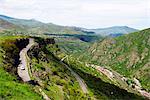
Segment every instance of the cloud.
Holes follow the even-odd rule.
[[[58,1],[50,0],[0,0],[0,13],[19,18],[25,18],[29,19],[34,18],[41,21],[46,22],[51,22],[62,25],[80,26],[90,28],[106,27],[116,25],[126,25],[137,28],[143,28],[150,27],[150,4],[149,0],[56,0]]]

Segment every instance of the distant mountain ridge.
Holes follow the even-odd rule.
[[[21,27],[7,21],[2,19],[0,19],[0,28],[1,30],[6,29],[21,29]]]
[[[92,31],[96,33],[97,34],[99,34],[105,36],[116,34],[125,34],[138,31],[137,29],[131,28],[127,26],[115,26],[106,28],[90,29],[84,29],[87,31]]]
[[[3,15],[0,15],[0,20],[6,21],[6,23],[10,23],[16,26],[17,27],[19,27],[16,29],[19,29],[23,31],[28,32],[40,34],[46,33],[55,34],[94,34],[98,35],[107,36],[111,35],[118,36],[116,35],[114,34],[125,34],[137,31],[139,30],[125,26],[115,26],[106,28],[90,29],[89,29],[78,27],[62,26],[51,23],[45,23],[32,19],[29,20],[25,19],[20,19],[7,16]],[[7,27],[3,28],[4,29],[13,29],[13,27],[11,28],[5,28]],[[3,27],[3,24],[0,24],[0,27]]]
[[[13,18],[8,16],[2,15],[0,15],[0,18],[3,19],[7,20],[8,19],[15,19]]]
[[[17,26],[22,28],[23,29],[25,30],[23,31],[34,33],[41,34],[45,33],[49,33],[54,34],[52,33],[57,34],[55,33],[60,34],[85,34],[84,32],[80,31],[76,31],[74,28],[70,27],[57,25],[50,23],[46,24],[48,23],[44,23],[33,19],[28,20],[26,19],[21,19],[9,17],[4,15],[0,15],[0,19],[13,24]],[[0,26],[2,25],[1,23]]]

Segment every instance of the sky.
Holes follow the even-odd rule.
[[[34,19],[47,23],[52,23],[60,25],[69,26],[75,26],[89,28],[101,28],[115,26],[127,26],[139,29],[142,29],[150,27],[150,0],[0,0],[0,14],[23,19]]]

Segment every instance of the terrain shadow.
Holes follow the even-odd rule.
[[[143,97],[133,93],[131,93],[126,90],[122,89],[117,86],[116,86],[113,84],[107,83],[102,80],[99,78],[90,74],[86,73],[79,69],[71,68],[83,78],[88,87],[89,88],[91,89],[94,94],[95,94],[98,99],[101,99],[101,97],[105,96],[109,98],[109,99],[113,99],[114,100],[114,99],[125,100],[142,100],[145,98]]]

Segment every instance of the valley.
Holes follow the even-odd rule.
[[[129,78],[134,78],[134,77],[140,80],[142,85],[143,85],[148,92],[149,90],[149,66],[149,33],[149,29],[148,29],[137,32],[127,35],[123,36],[113,39],[109,38],[102,41],[103,42],[96,43],[89,49],[88,53],[85,53],[85,56],[84,55],[82,56],[81,54],[81,59],[84,59],[84,56],[85,57],[88,58],[84,60],[88,60],[91,59],[92,64],[97,64],[103,66],[108,66],[108,68],[110,68],[116,71],[124,76],[131,77]],[[145,86],[143,83],[145,83],[146,82]],[[146,78],[141,78],[144,77]]]
[[[150,29],[138,30],[125,26],[117,26],[105,28],[95,29],[87,29],[79,27],[62,26],[49,23],[45,23],[31,19],[31,20],[13,18],[8,16],[0,15],[0,66],[1,64],[0,71],[1,74],[0,79],[0,99],[29,100],[99,100],[146,100],[150,99],[150,75],[149,73],[150,69],[149,64],[150,66]]]

